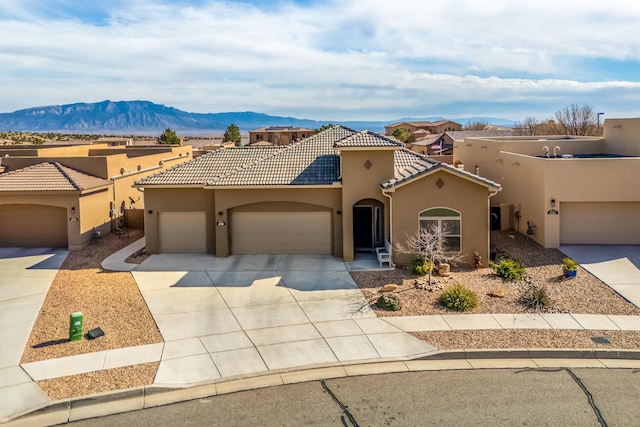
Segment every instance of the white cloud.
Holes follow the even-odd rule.
[[[145,99],[190,111],[205,112],[248,110],[325,119],[392,119],[398,116],[452,114],[456,102],[478,115],[489,111],[519,119],[513,105],[528,103],[549,112],[573,102],[588,102],[602,108],[640,114],[637,105],[638,80],[614,78],[620,70],[590,68],[591,60],[629,60],[625,67],[639,67],[640,49],[635,41],[640,39],[640,4],[625,1],[622,7],[589,0],[548,1],[412,1],[376,2],[369,0],[342,0],[307,6],[286,3],[261,8],[242,3],[211,1],[189,6],[189,2],[136,1],[122,4],[109,12],[102,10],[75,15],[71,0],[45,2],[9,0],[0,4],[0,31],[0,112],[33,106],[108,99]]]

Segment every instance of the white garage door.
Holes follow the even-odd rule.
[[[233,214],[231,218],[232,254],[331,254],[331,220],[329,212],[239,212]]]
[[[206,212],[196,211],[198,212],[159,212],[159,245],[160,253],[205,253],[207,248],[206,229]]]
[[[640,244],[640,202],[622,202],[594,203],[560,203],[560,244]]]

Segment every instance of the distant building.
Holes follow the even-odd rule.
[[[458,131],[462,130],[462,125],[453,121],[443,120],[442,121],[432,122],[425,121],[409,122],[398,122],[385,126],[385,136],[393,136],[393,132],[397,129],[402,128],[406,130],[411,136],[408,142],[412,142],[425,137],[431,134],[442,134],[449,131]]]
[[[296,126],[270,126],[249,131],[249,145],[266,142],[276,146],[284,145],[288,145],[292,143],[308,137],[314,134],[314,130],[303,128]]]

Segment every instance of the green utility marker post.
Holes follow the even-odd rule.
[[[75,312],[70,314],[69,339],[71,341],[75,341],[82,340],[83,328],[83,312]]]

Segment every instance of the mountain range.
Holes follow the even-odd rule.
[[[276,116],[252,112],[192,113],[146,101],[112,101],[106,100],[98,103],[80,103],[30,108],[8,113],[0,113],[0,131],[44,132],[122,135],[150,135],[157,134],[168,128],[187,136],[221,133],[233,122],[245,133],[253,129],[268,126],[296,126],[314,129],[329,123],[338,123],[359,130],[366,129],[376,132],[383,132],[386,124],[402,121],[442,121],[443,117],[405,118],[389,121],[323,121]],[[468,118],[446,118],[461,124],[480,121],[502,126],[512,126],[514,121],[488,117],[472,117]]]

